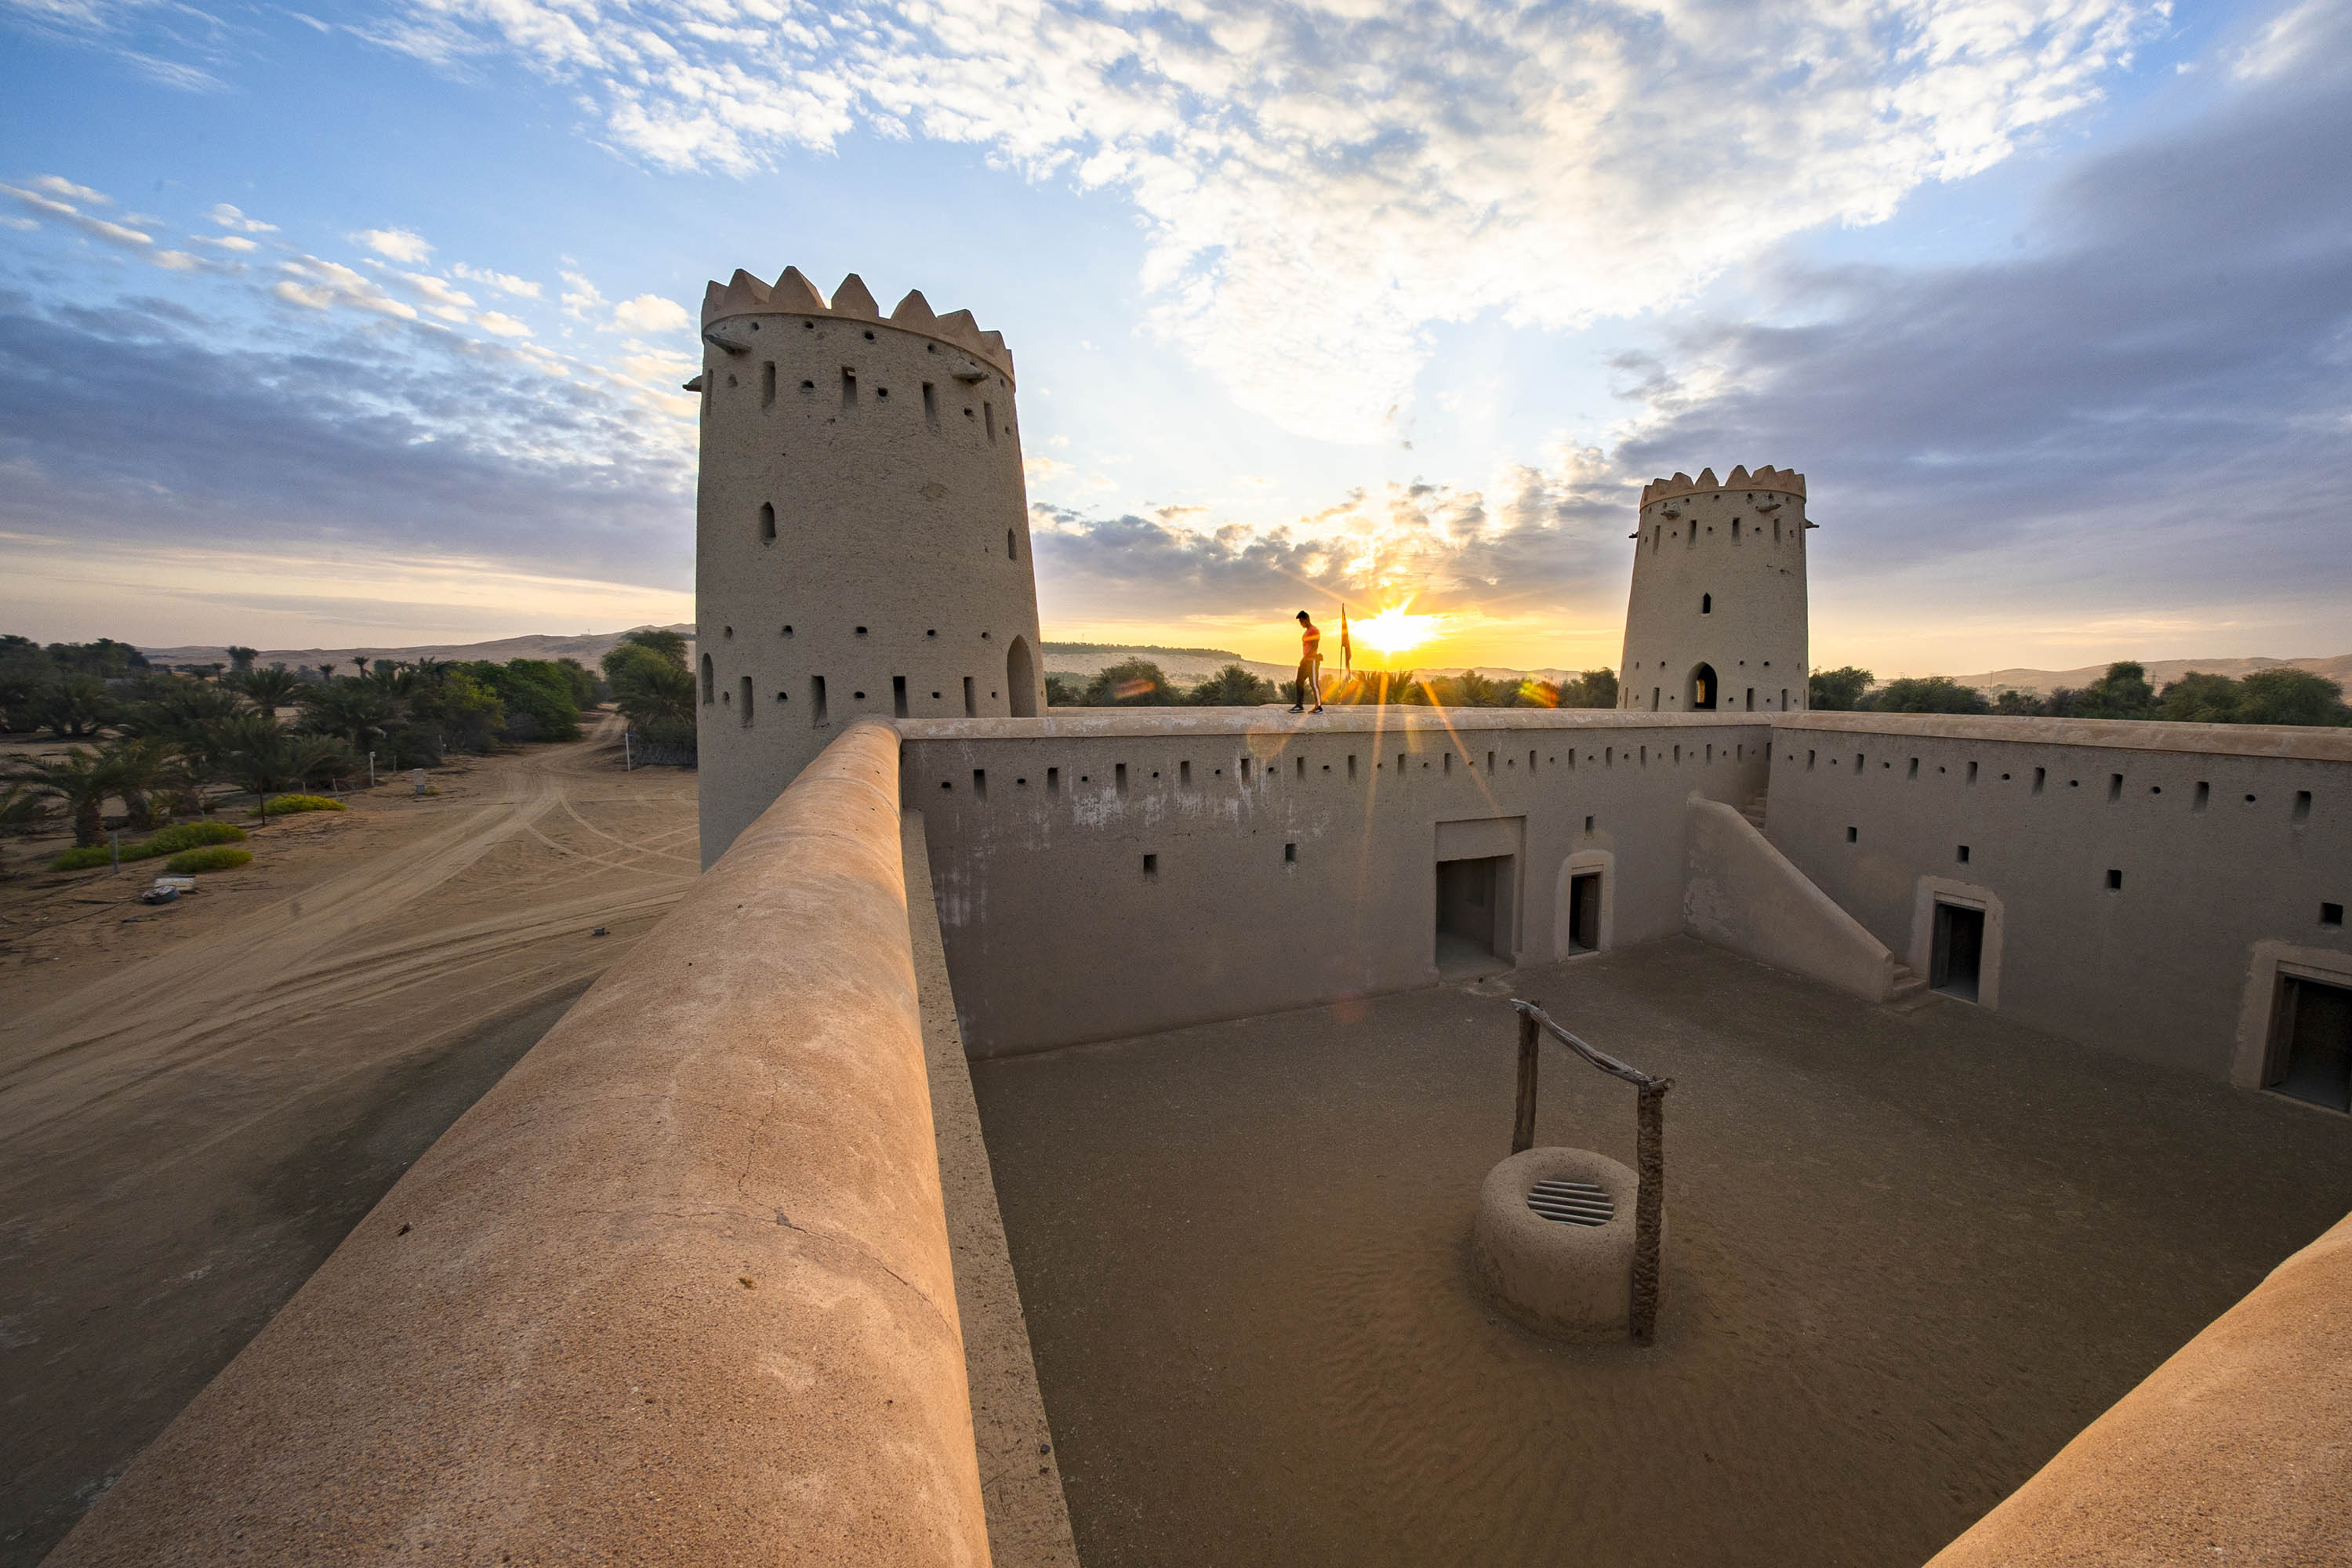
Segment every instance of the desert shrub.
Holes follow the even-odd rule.
[[[216,845],[183,851],[171,857],[165,866],[169,872],[179,875],[192,875],[244,866],[252,859],[251,851],[232,846]]]
[[[49,869],[53,871],[68,871],[105,867],[112,864],[112,856],[108,846],[101,844],[67,849],[51,860]],[[158,852],[143,844],[127,843],[121,846],[121,859],[127,862],[149,858]]]
[[[243,842],[247,837],[241,828],[225,822],[199,821],[165,828],[148,838],[142,847],[144,853],[170,855],[189,849],[215,845]]]
[[[348,809],[342,802],[328,797],[312,795],[297,794],[275,796],[268,800],[266,809],[268,815],[272,816],[317,811],[342,811]]]

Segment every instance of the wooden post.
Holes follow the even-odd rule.
[[[1514,1155],[1532,1148],[1535,1126],[1538,1082],[1539,1028],[1533,1012],[1520,1013],[1516,1121],[1511,1152]]]
[[[1664,1189],[1663,1166],[1663,1097],[1672,1086],[1672,1079],[1652,1079],[1637,1088],[1637,1171],[1636,1236],[1631,1289],[1630,1327],[1634,1342],[1646,1344],[1652,1342],[1658,1306]]]

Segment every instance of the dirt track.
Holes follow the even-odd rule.
[[[154,1433],[258,1330],[415,1156],[681,894],[695,874],[694,774],[667,768],[624,773],[611,721],[589,742],[534,749],[431,776],[440,795],[417,800],[404,784],[356,798],[350,812],[274,822],[255,836],[253,866],[206,879],[199,895],[157,911],[134,902],[147,873],[18,880],[0,902],[0,1564],[35,1563]]]

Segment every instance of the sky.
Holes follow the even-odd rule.
[[[50,639],[287,647],[423,644],[692,620],[695,314],[707,279],[796,266],[824,288],[855,270],[886,305],[910,288],[1004,334],[1015,358],[1045,635],[1286,655],[1293,610],[1409,606],[1435,635],[1402,662],[1583,668],[1618,662],[1638,487],[1651,477],[1771,463],[1809,476],[1814,663],[1913,675],[2154,658],[2330,655],[2352,643],[2352,0],[2205,6],[2106,0],[1653,0],[1647,5],[1087,0],[411,0],[304,9],[157,0],[0,0],[0,629]]]

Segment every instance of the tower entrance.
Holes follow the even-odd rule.
[[[1711,665],[1701,663],[1692,671],[1686,706],[1690,710],[1715,710],[1717,706],[1717,682],[1716,673]]]

